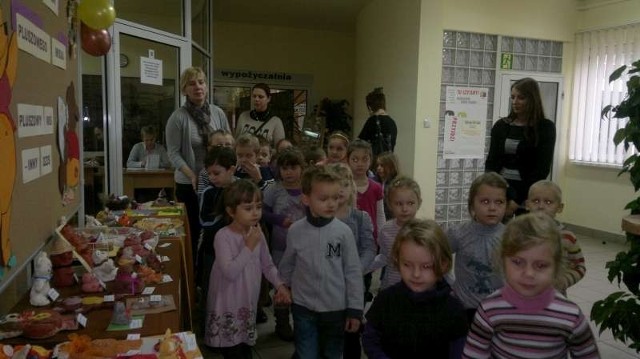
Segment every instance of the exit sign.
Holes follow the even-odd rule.
[[[503,69],[512,69],[513,54],[511,53],[502,53],[501,58],[501,63],[500,68]]]

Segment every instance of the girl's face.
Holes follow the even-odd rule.
[[[398,224],[403,225],[407,222],[415,217],[416,213],[420,206],[420,202],[418,197],[414,191],[408,188],[396,188],[389,192],[389,206]]]
[[[511,256],[504,258],[505,277],[508,284],[517,292],[525,297],[534,297],[540,294],[549,288],[553,286],[555,275],[555,265],[553,261],[553,252],[551,246],[548,242],[544,242],[528,249],[522,250]]]
[[[257,225],[261,217],[262,213],[262,201],[260,201],[258,195],[256,194],[252,202],[245,202],[240,204],[235,208],[227,207],[227,212],[232,219],[234,223],[244,230],[246,231],[251,227]]]
[[[388,173],[387,175],[386,170],[382,162],[378,159],[376,162],[376,173],[379,178],[383,181],[386,181],[387,179]]]
[[[510,96],[511,101],[512,109],[515,114],[518,115],[526,113],[528,102],[527,98],[523,95],[516,88],[512,88],[511,93],[511,98]]]
[[[354,196],[355,190],[353,186],[353,181],[347,180],[342,180],[339,193],[338,206],[339,208],[343,208],[345,206],[350,205],[349,201],[350,202]]]
[[[267,146],[261,146],[259,152],[257,156],[257,164],[260,166],[269,166],[271,159],[271,149],[269,145],[265,145]]]
[[[503,188],[493,187],[485,184],[481,184],[472,202],[471,213],[474,220],[483,225],[494,225],[500,223],[505,215],[506,205],[506,192]]]
[[[328,143],[327,150],[328,159],[329,163],[346,162],[347,150],[347,146],[344,141],[338,138],[331,138]]]
[[[366,150],[362,149],[357,149],[352,152],[349,156],[348,162],[351,169],[355,178],[366,176],[368,170],[371,164],[371,159],[369,154]]]
[[[224,167],[217,164],[215,164],[206,168],[209,180],[215,187],[223,188],[227,186],[232,182],[233,176],[235,172],[236,167],[232,166],[228,169]]]
[[[299,186],[301,178],[302,168],[300,165],[286,165],[280,167],[280,175],[282,182],[285,186]]]
[[[285,149],[293,147],[292,143],[287,140],[282,140],[278,145],[278,146],[276,149],[277,153],[280,153],[284,151]]]
[[[255,110],[259,112],[263,112],[267,110],[268,106],[269,103],[271,99],[262,88],[255,88],[252,92],[252,100],[254,107]]]
[[[418,293],[433,289],[438,280],[434,270],[434,260],[433,256],[428,249],[423,246],[419,245],[412,240],[404,240],[400,247],[398,261],[400,275],[404,283],[414,292]]]

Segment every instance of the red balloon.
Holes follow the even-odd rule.
[[[108,53],[112,43],[110,33],[106,30],[96,30],[91,28],[83,22],[81,24],[81,41],[82,49],[87,53],[94,56],[102,56]]]

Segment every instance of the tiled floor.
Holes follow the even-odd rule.
[[[604,243],[600,240],[579,235],[578,238],[586,260],[587,274],[580,282],[568,290],[568,296],[581,307],[585,314],[589,315],[593,303],[611,293],[620,290],[617,286],[608,282],[605,263],[615,257],[616,253],[626,247],[620,242],[611,241]],[[293,352],[293,345],[279,340],[274,333],[274,322],[270,308],[266,308],[270,318],[268,323],[259,325],[259,336],[254,353],[254,358],[261,359],[290,359]],[[624,344],[614,341],[610,332],[604,332],[598,339],[598,345],[602,359],[631,359],[640,357],[640,355],[627,348]],[[213,353],[202,347],[205,358],[221,358],[221,356]],[[598,330],[592,322],[592,328],[594,335],[598,336]]]

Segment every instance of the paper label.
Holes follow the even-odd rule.
[[[165,283],[171,282],[173,281],[170,275],[166,274],[164,276],[163,274],[162,282]]]
[[[160,295],[151,295],[150,297],[150,301],[153,302],[160,302],[162,300],[162,296]]]
[[[81,313],[79,313],[76,318],[76,320],[81,326],[86,327],[87,327],[87,320],[86,316],[85,316]]]
[[[60,296],[58,292],[53,288],[49,288],[51,289],[47,292],[48,297],[53,301],[56,301],[59,297]]]
[[[103,300],[105,301],[103,302],[114,302],[115,298],[114,295],[105,295]]]
[[[139,340],[140,338],[140,334],[138,333],[132,333],[127,335],[127,340]],[[138,319],[133,319],[136,320]]]
[[[149,295],[153,293],[155,289],[155,287],[145,287],[142,292],[142,295]]]

